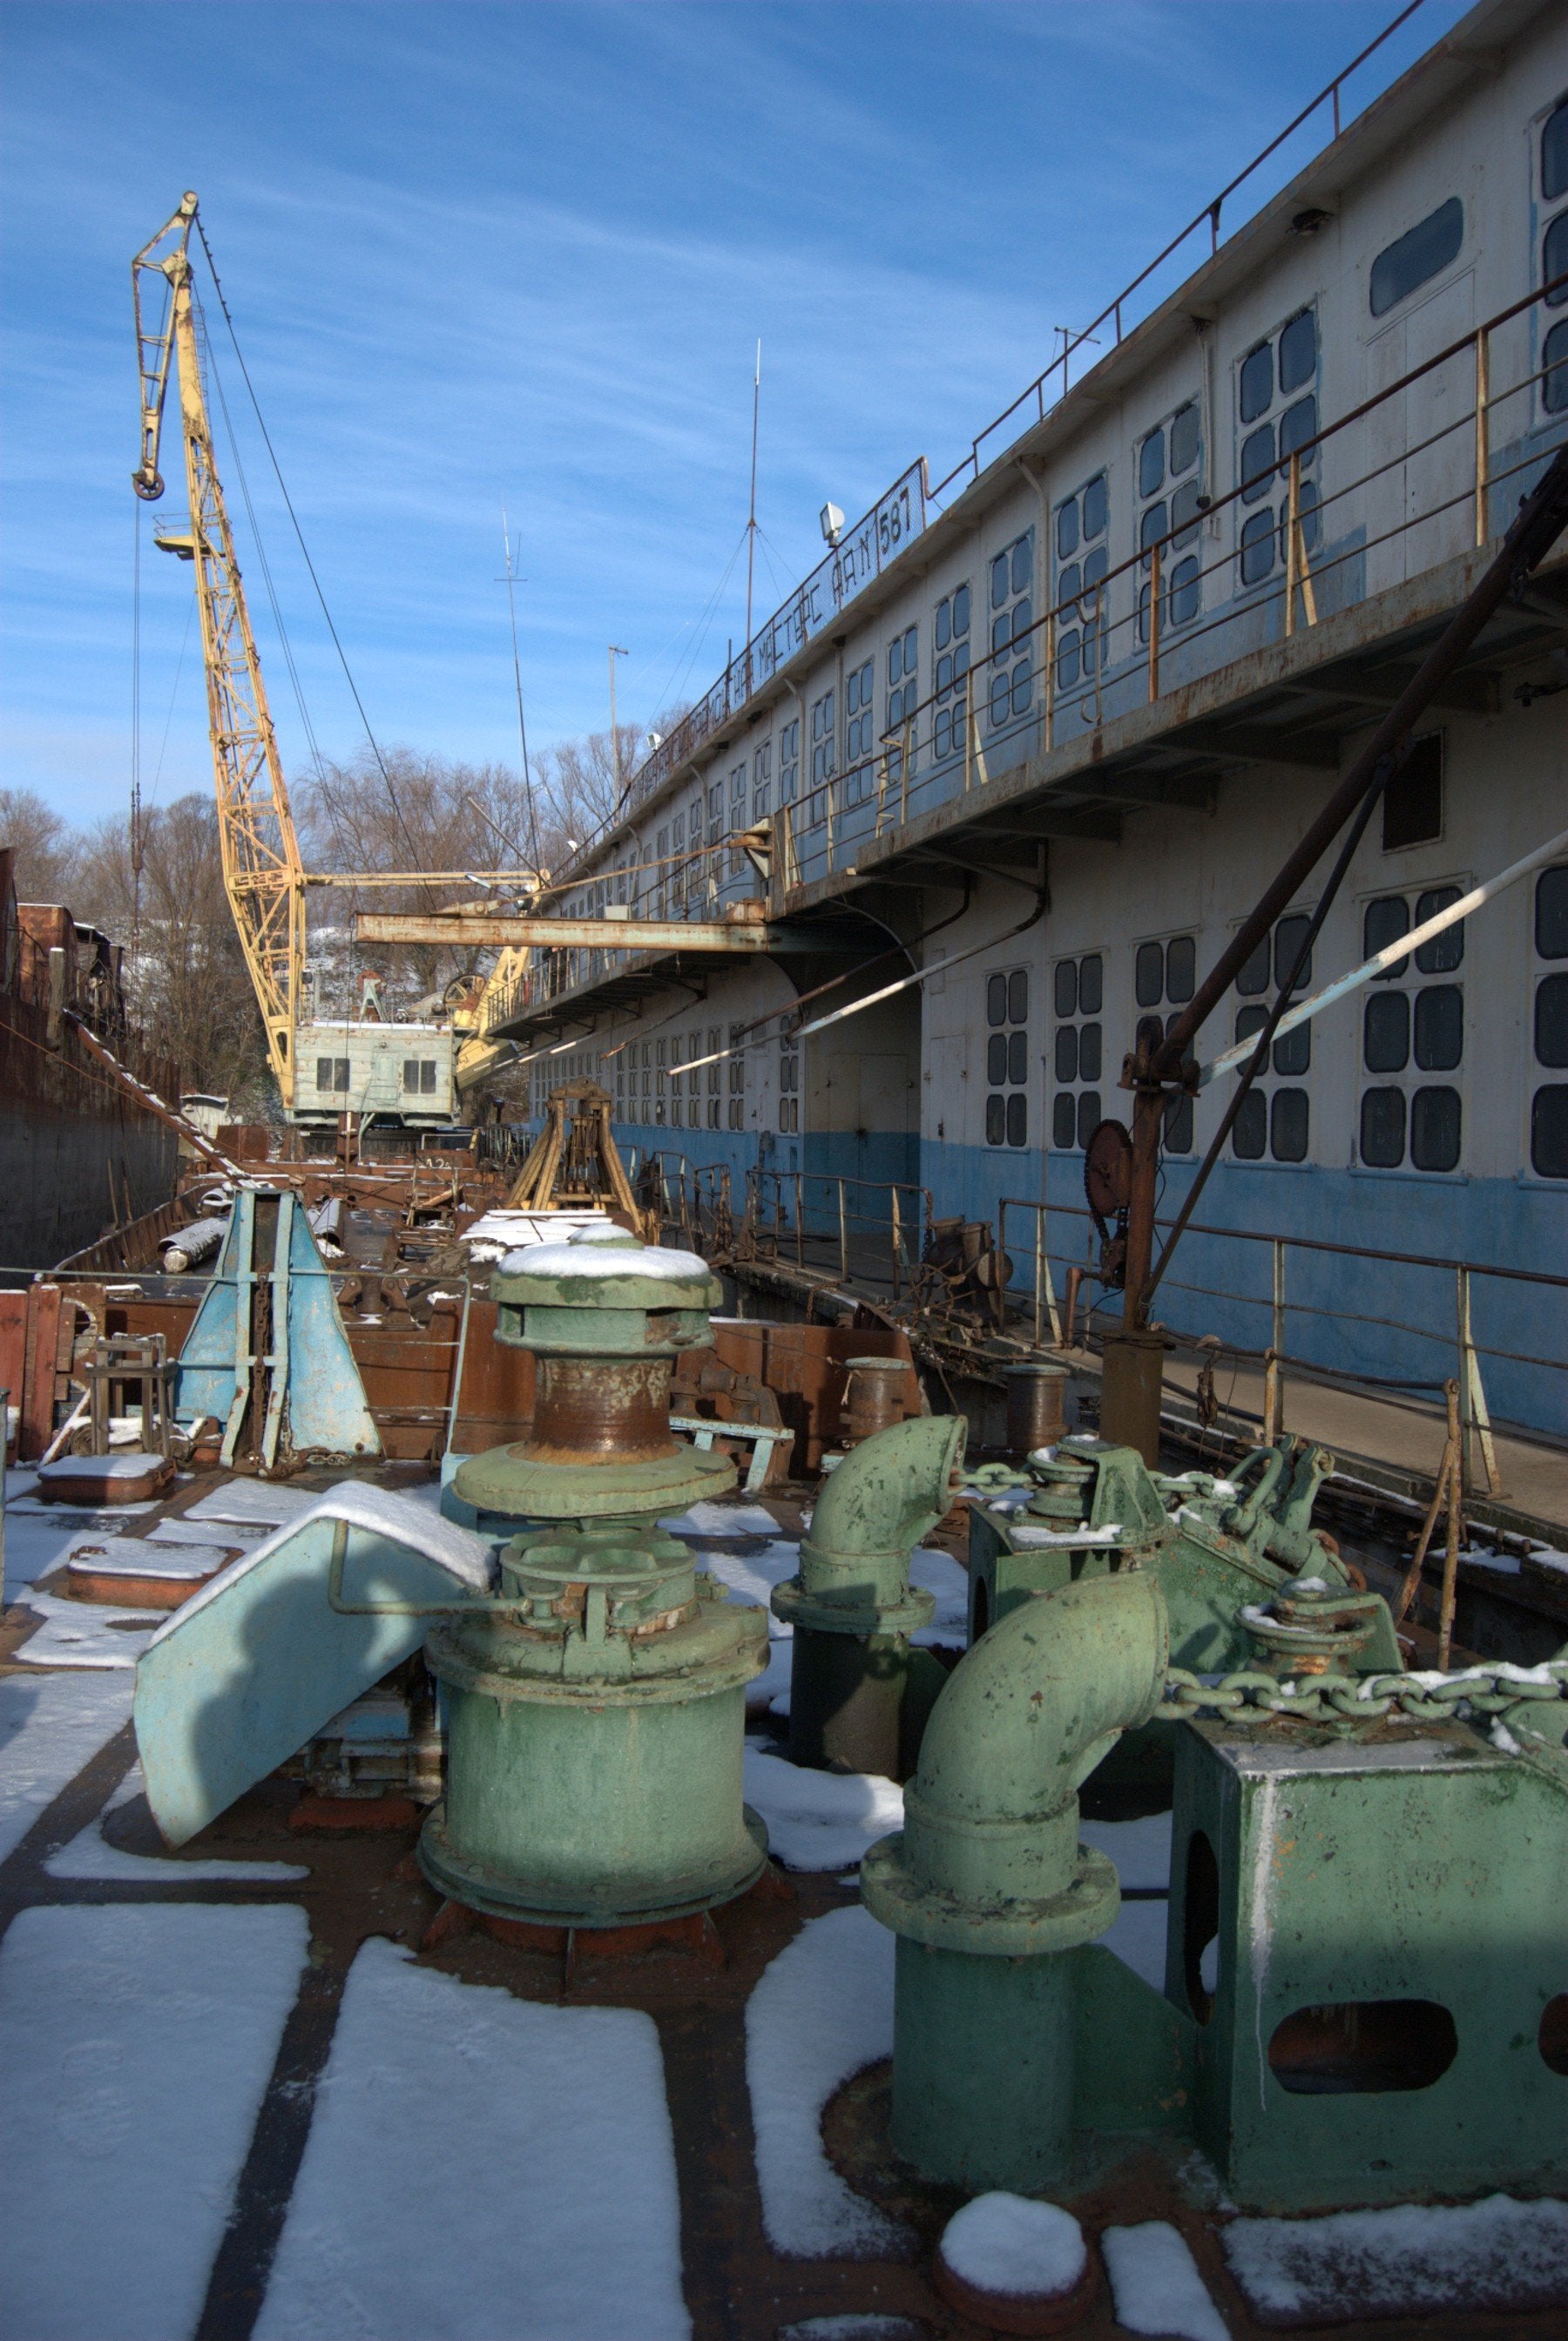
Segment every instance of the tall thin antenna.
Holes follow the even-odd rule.
[[[530,829],[530,847],[536,875],[540,867],[534,795],[528,752],[515,604],[515,571],[511,551],[508,516],[504,502],[501,506],[505,574],[504,579],[507,587],[522,773]]]
[[[748,528],[748,558],[746,628],[745,633],[747,668],[745,683],[746,696],[749,698],[752,682],[750,662],[755,541],[757,530],[756,513],[756,497],[761,344],[759,337],[756,351]]]
[[[134,514],[131,772],[129,843],[132,881],[132,917],[131,949],[133,968],[139,961],[143,838],[141,772],[141,531],[142,500],[138,498]]]
[[[616,806],[620,804],[622,793],[620,772],[620,748],[616,712],[615,672],[615,659],[630,654],[625,648],[610,644],[608,649],[610,702],[612,766],[614,777]]]

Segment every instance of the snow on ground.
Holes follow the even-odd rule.
[[[768,1823],[770,1851],[789,1868],[803,1871],[834,1871],[859,1862],[871,1843],[903,1826],[903,1794],[895,1782],[878,1776],[833,1773],[800,1767],[749,1741],[744,1757],[744,1797]]]
[[[938,1605],[931,1624],[915,1630],[910,1639],[918,1646],[965,1649],[968,1642],[968,1580],[967,1570],[947,1552],[923,1546],[912,1552],[908,1571],[911,1586],[935,1594]]]
[[[189,1522],[223,1522],[275,1527],[293,1519],[319,1497],[321,1490],[294,1489],[284,1484],[247,1478],[230,1480],[188,1507],[183,1517]]]
[[[1136,2226],[1107,2227],[1101,2237],[1102,2251],[1112,2286],[1116,2322],[1128,2332],[1144,2336],[1172,2336],[1172,2341],[1229,2341],[1229,2329],[1214,2303],[1185,2238],[1169,2222],[1153,2221]]]
[[[14,1675],[0,1679],[0,1860],[9,1856],[42,1812],[131,1716],[133,1685],[130,1674],[40,1674],[35,1680]]]
[[[746,2015],[748,2075],[764,2224],[769,2242],[781,2253],[809,2256],[878,2256],[907,2244],[902,2225],[851,2191],[827,2158],[819,2134],[822,2110],[840,2085],[867,2066],[892,2054],[895,1938],[858,1905],[833,1911],[809,1923],[770,1964],[750,1996]]]
[[[133,1854],[110,1845],[102,1831],[110,1816],[145,1794],[141,1767],[136,1763],[98,1818],[51,1858],[45,1866],[51,1877],[78,1879],[141,1882],[170,1880],[228,1879],[269,1884],[303,1879],[310,1875],[308,1868],[288,1863],[210,1859],[177,1860]]]
[[[654,2021],[641,2011],[542,2006],[420,1967],[390,1942],[371,1940],[356,1957],[256,2333],[258,2341],[687,2341],[690,2327],[681,2294],[679,2197],[660,2052]]]
[[[123,1508],[105,1514],[46,1506],[35,1510],[7,1504],[5,1525],[5,1600],[15,1599],[23,1589],[63,1564],[74,1544],[94,1534],[112,1533],[124,1522]]]
[[[15,1599],[44,1621],[39,1628],[15,1653],[16,1662],[45,1669],[132,1669],[168,1613],[150,1613],[145,1607],[122,1607],[64,1599],[29,1586],[21,1587]]]
[[[939,2243],[941,2257],[962,2282],[991,2295],[1047,2296],[1070,2291],[1083,2275],[1088,2256],[1078,2220],[1058,2206],[995,2190],[974,2198],[949,2220]]]
[[[240,2170],[306,1956],[308,1929],[303,1909],[184,1906],[28,1908],[15,1918],[0,1951],[0,2331],[27,2341],[178,2341],[195,2326]]]
[[[1568,2305],[1568,2204],[1547,2200],[1519,2202],[1499,2194],[1466,2207],[1410,2206],[1298,2219],[1238,2218],[1226,2226],[1221,2235],[1231,2272],[1255,2310],[1311,2324],[1427,2313],[1494,2310],[1521,2314],[1532,2308]]]
[[[745,1538],[779,1539],[779,1522],[760,1504],[741,1502],[730,1504],[700,1499],[685,1513],[662,1519],[658,1524],[668,1532],[680,1536],[738,1539]]]

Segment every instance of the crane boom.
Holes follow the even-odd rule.
[[[189,239],[197,214],[197,195],[187,192],[175,214],[132,262],[142,405],[141,463],[132,478],[137,495],[152,503],[164,493],[158,466],[164,411],[172,356],[176,365],[190,519],[189,536],[161,530],[159,544],[194,563],[225,889],[263,1022],[270,1061],[286,1113],[294,1105],[294,1041],[303,986],[305,942],[305,880],[263,676],[215,461],[199,360]],[[144,279],[158,274],[168,287],[167,304],[155,325],[144,318]]]

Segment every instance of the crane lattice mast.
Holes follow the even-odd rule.
[[[188,537],[161,529],[157,543],[194,563],[225,888],[263,1021],[269,1055],[285,1112],[293,1108],[294,1037],[303,986],[305,939],[305,880],[255,643],[215,462],[199,361],[189,238],[197,213],[197,195],[187,192],[178,210],[132,263],[141,385],[142,455],[133,481],[137,494],[151,503],[164,493],[158,468],[164,408],[172,356],[175,354],[191,527]],[[159,322],[150,329],[143,310],[144,278],[154,273],[165,281],[169,294]]]

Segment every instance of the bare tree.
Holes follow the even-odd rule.
[[[64,903],[74,908],[71,897],[80,872],[80,840],[76,832],[35,790],[0,788],[0,844],[12,847],[15,852],[15,881],[19,900]]]
[[[144,814],[139,953],[127,966],[128,1003],[152,1050],[177,1061],[184,1086],[230,1096],[236,1119],[275,1120],[279,1103],[267,1063],[263,1026],[224,887],[216,809],[204,794],[194,793]],[[75,912],[124,940],[131,931],[134,881],[127,823],[113,817],[78,839]]]

